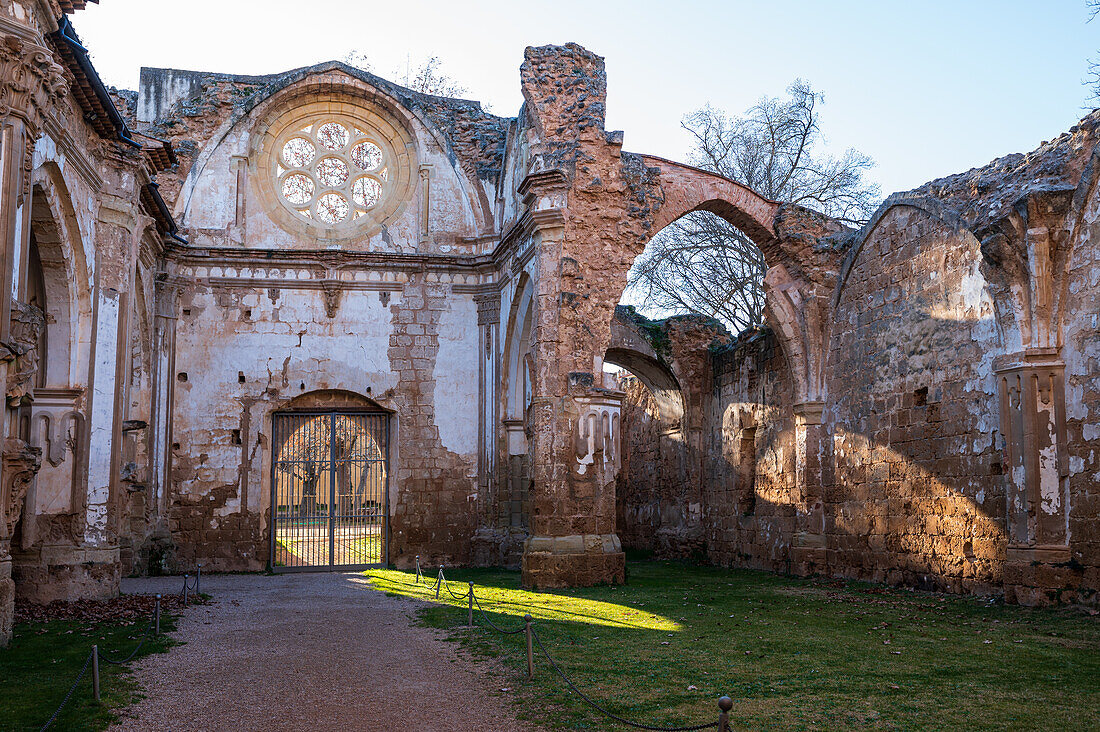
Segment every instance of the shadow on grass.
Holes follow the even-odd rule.
[[[496,624],[516,627],[516,617],[531,612],[546,648],[579,687],[620,715],[645,723],[675,725],[709,722],[716,712],[713,700],[725,693],[735,699],[735,728],[763,729],[864,728],[981,729],[1100,728],[1100,623],[1075,611],[1020,608],[968,598],[893,589],[864,583],[786,578],[768,573],[642,560],[632,564],[629,585],[530,593],[519,588],[519,573],[496,570],[447,570],[452,590],[461,595],[470,581]],[[515,673],[514,686],[531,720],[562,729],[615,729],[588,711],[538,659],[535,681],[526,682],[524,636],[502,636],[484,629],[465,631],[466,604],[442,591],[440,602],[434,601],[434,578],[417,586],[411,573],[367,572],[375,589],[431,602],[418,611],[422,623],[451,631],[454,638],[477,655],[498,658]]]
[[[132,652],[147,628],[148,618],[142,618],[130,623],[122,622],[100,623],[76,621],[55,621],[17,624],[11,646],[0,651],[0,732],[39,730],[59,706],[84,665],[93,644],[98,644],[101,654],[114,658],[124,658]],[[139,690],[127,665],[109,665],[101,657],[100,668],[102,704],[93,701],[91,665],[50,729],[58,730],[91,731],[104,729],[116,719],[116,712],[139,698]],[[175,629],[175,617],[163,613],[161,620],[162,636],[147,639],[132,661],[168,650],[175,642],[165,634]]]

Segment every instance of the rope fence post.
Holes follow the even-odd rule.
[[[93,690],[94,698],[97,703],[101,701],[100,686],[99,661],[98,645],[93,645],[92,650],[92,672]]]
[[[160,633],[161,607],[161,595],[157,594],[155,597],[155,606],[154,610],[155,620],[155,635],[159,637]]]
[[[189,574],[184,574],[183,601],[183,605],[186,607],[188,604],[188,597],[189,587],[188,582],[189,578]]]
[[[727,696],[721,696],[718,701],[720,712],[718,723],[718,732],[730,732],[729,719],[729,712],[732,708],[733,702],[731,698]]]
[[[532,623],[533,617],[529,614],[525,614],[525,621],[526,646],[527,654],[527,675],[529,680],[533,678],[533,648]]]
[[[202,563],[197,563],[197,569],[195,591],[197,597],[200,593],[200,589],[201,575]]]
[[[437,581],[435,589],[435,598],[437,601],[440,597],[440,592],[444,579],[443,572],[443,568],[441,564],[437,578]]]
[[[420,563],[420,556],[416,554],[416,576],[415,581],[418,585],[420,583],[422,576],[421,568]]]
[[[473,619],[474,603],[474,582],[470,581],[468,584],[469,587],[468,592],[468,620],[467,627],[473,627],[474,623]]]

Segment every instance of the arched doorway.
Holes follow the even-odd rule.
[[[360,568],[387,564],[389,414],[368,399],[349,394],[346,399],[328,393],[325,398],[300,398],[272,415],[273,453],[271,480],[271,551],[273,571],[292,571]]]

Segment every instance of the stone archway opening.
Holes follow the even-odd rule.
[[[274,571],[301,571],[368,567],[388,564],[388,503],[390,415],[370,399],[346,392],[326,391],[303,395],[272,414],[271,512],[270,521],[272,567]]]
[[[634,261],[627,275],[627,285],[618,304],[631,306],[647,317],[660,319],[675,315],[695,313],[714,318],[735,334],[763,324],[765,302],[764,285],[767,268],[764,254],[751,237],[726,218],[707,210],[697,209],[686,213],[657,232]]]

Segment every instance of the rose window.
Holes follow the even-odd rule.
[[[283,133],[277,143],[274,169],[275,189],[281,202],[300,218],[327,227],[337,227],[359,219],[373,210],[389,195],[390,170],[393,156],[377,135],[361,127],[353,120],[334,118],[322,118]]]

